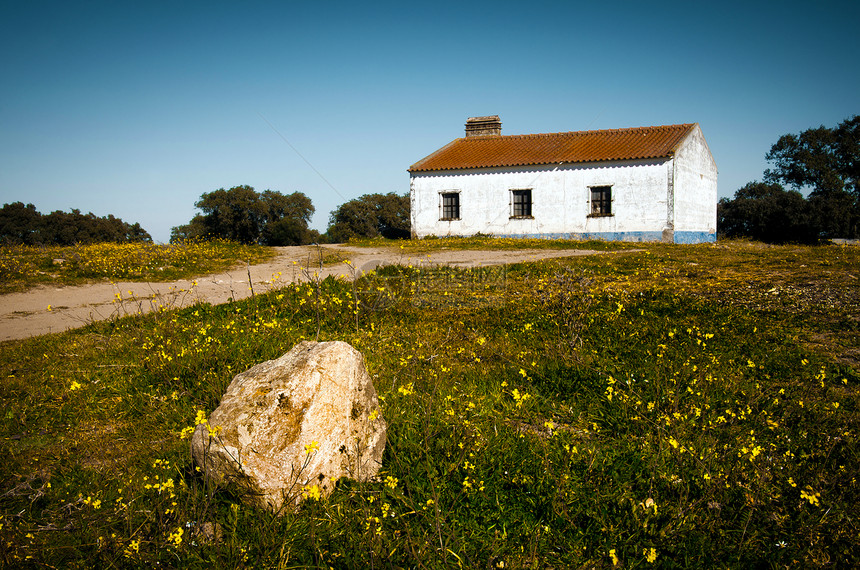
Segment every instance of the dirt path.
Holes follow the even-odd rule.
[[[80,327],[94,321],[151,311],[160,307],[177,308],[200,302],[216,304],[243,299],[251,295],[251,286],[256,294],[290,282],[308,280],[308,259],[313,252],[310,246],[278,247],[278,256],[271,262],[204,276],[196,279],[171,282],[135,282],[97,283],[81,286],[55,287],[41,287],[24,292],[0,295],[0,341],[25,338]],[[473,267],[601,253],[589,250],[518,250],[514,251],[472,250],[437,251],[432,254],[406,255],[396,248],[377,249],[352,247],[340,245],[327,245],[322,248],[348,258],[358,275],[384,264],[441,265]],[[320,277],[339,276],[351,279],[353,272],[349,265],[342,263],[321,268],[310,268],[310,275],[317,273]]]

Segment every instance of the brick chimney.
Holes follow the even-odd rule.
[[[472,117],[468,118],[465,127],[466,137],[479,136],[501,136],[501,121],[497,114],[492,116]]]

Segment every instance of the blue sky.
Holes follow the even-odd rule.
[[[767,151],[780,135],[822,125],[833,126],[860,111],[859,35],[860,5],[857,1],[783,2],[503,2],[282,2],[152,2],[3,0],[0,11],[0,203],[31,202],[43,213],[74,208],[142,224],[157,241],[168,241],[170,227],[189,222],[201,193],[243,184],[285,192],[304,191],[317,207],[312,225],[324,232],[331,209],[365,193],[409,191],[408,166],[461,135],[468,116],[499,114],[505,135],[699,122],[717,163],[721,198],[762,175]]]

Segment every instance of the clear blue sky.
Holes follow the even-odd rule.
[[[243,184],[288,193],[302,190],[317,207],[312,226],[324,232],[330,211],[347,200],[373,192],[409,192],[408,166],[461,135],[468,116],[499,114],[504,135],[699,122],[719,168],[719,196],[730,196],[744,183],[761,178],[767,151],[780,135],[822,125],[833,126],[860,111],[860,1],[783,2],[612,2],[357,2],[81,1],[1,0],[0,9],[0,203],[31,202],[43,213],[74,208],[142,224],[157,241],[167,241],[171,227],[189,222],[201,193]]]

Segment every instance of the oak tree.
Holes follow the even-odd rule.
[[[222,188],[211,192],[203,193],[195,205],[202,213],[198,214],[186,225],[174,227],[171,232],[171,242],[187,239],[203,239],[220,238],[247,244],[280,245],[299,245],[312,242],[316,233],[308,228],[312,214],[315,210],[310,199],[299,191],[286,195],[270,189],[258,194],[251,186],[243,185],[227,189]]]
[[[765,158],[775,166],[765,171],[764,176],[766,181],[774,183],[784,183],[797,189],[810,188],[813,194],[818,193],[847,191],[856,194],[860,193],[860,115],[855,115],[833,128],[822,126],[804,131],[798,134],[788,134],[781,136],[768,153]]]
[[[362,196],[344,203],[331,213],[327,235],[334,242],[343,242],[356,237],[383,237],[391,239],[408,238],[411,234],[410,211],[410,200],[408,195],[401,196],[394,193],[383,194],[377,193]]]
[[[781,185],[773,183],[752,182],[737,190],[733,199],[722,198],[718,204],[718,219],[717,226],[722,237],[746,237],[770,243],[801,242],[809,242],[817,239],[815,230],[810,223],[810,214],[804,197],[795,190],[787,191]]]

